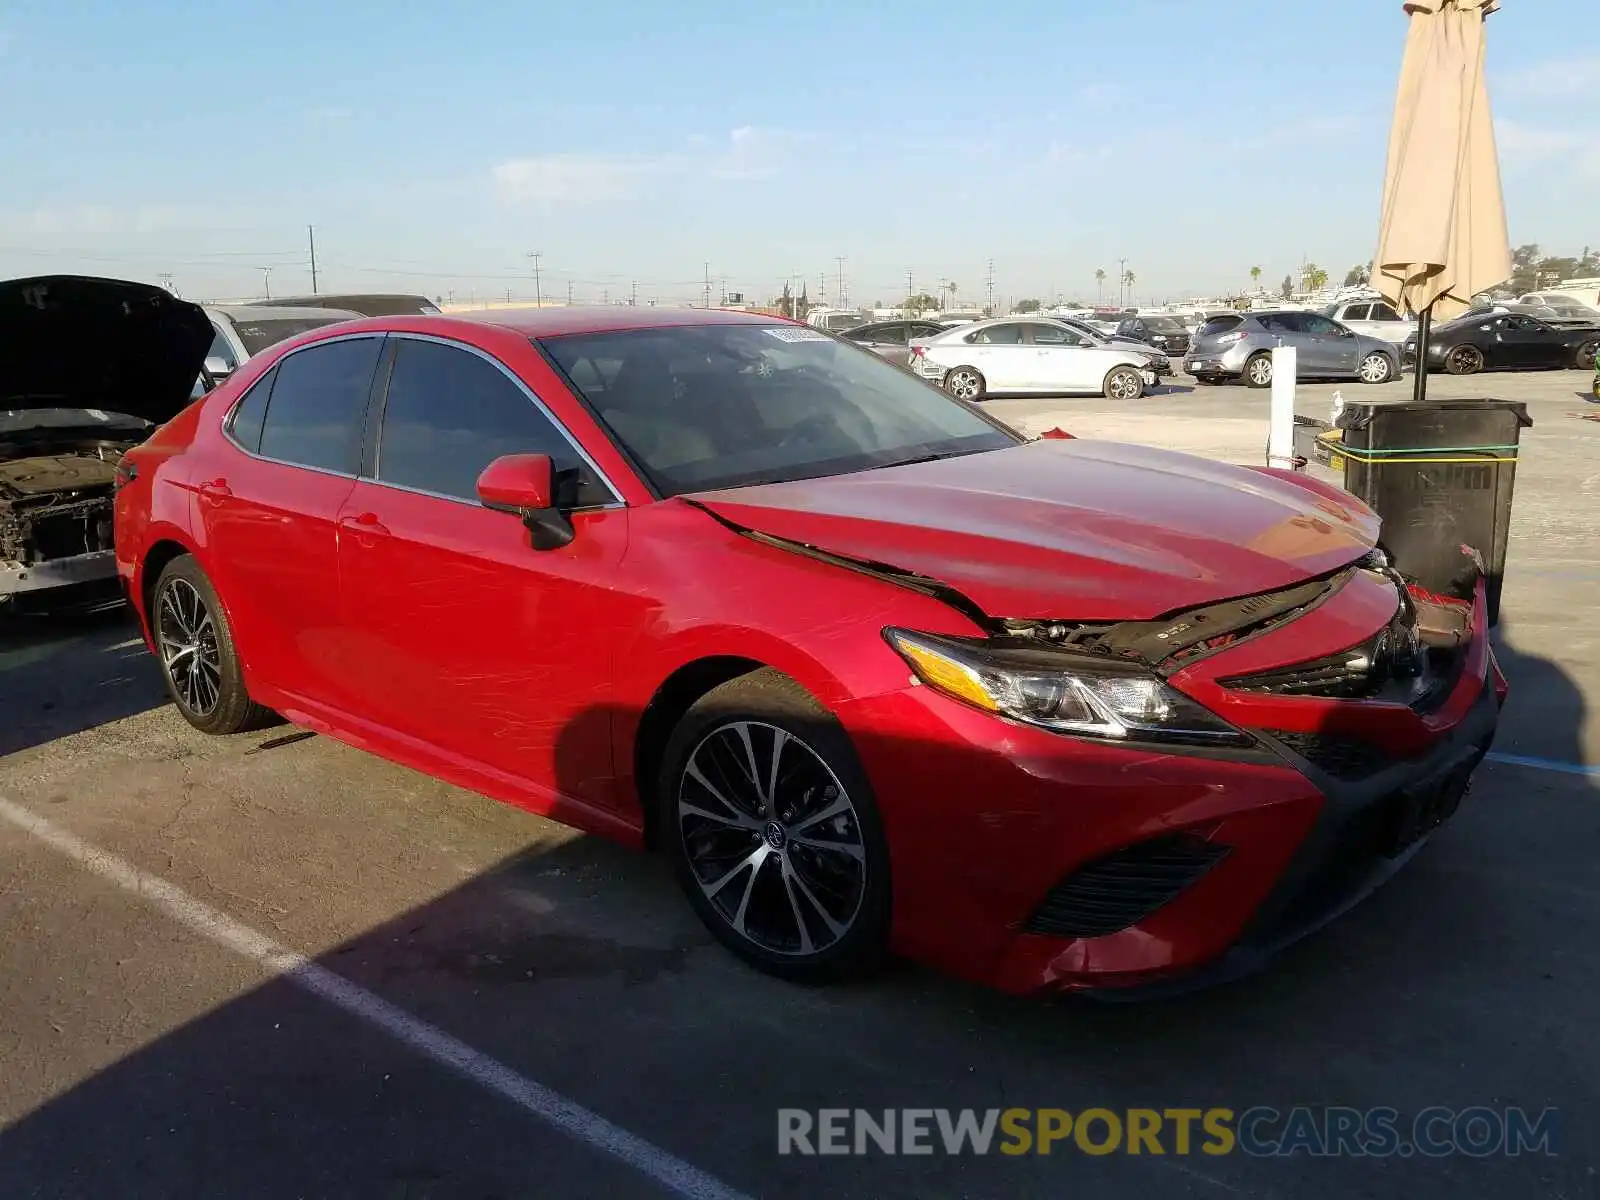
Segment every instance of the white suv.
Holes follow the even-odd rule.
[[[1415,322],[1402,317],[1390,304],[1381,300],[1356,300],[1339,303],[1322,310],[1323,314],[1347,326],[1358,333],[1400,345],[1416,330]]]

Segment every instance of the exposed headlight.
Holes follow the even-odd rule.
[[[1080,663],[1057,651],[1030,648],[999,648],[980,642],[890,628],[884,634],[922,683],[976,708],[1059,733],[1115,740],[1139,740],[1214,745],[1248,745],[1251,739],[1145,670],[1118,663]]]

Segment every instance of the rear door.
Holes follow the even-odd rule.
[[[616,588],[616,567],[626,546],[629,515],[607,480],[521,379],[497,359],[464,344],[397,334],[385,396],[375,406],[377,436],[366,469],[339,512],[345,665],[356,715],[451,759],[546,792],[553,812],[559,792],[611,808],[609,636],[636,617],[619,615],[629,599]],[[518,515],[484,508],[476,495],[476,478],[494,458],[517,452],[547,453],[554,459],[576,530],[571,544],[557,550],[535,551]]]
[[[990,393],[1005,390],[1018,391],[1029,390],[1035,386],[1038,364],[1032,347],[1026,344],[1022,324],[1018,322],[1008,322],[975,330],[963,339],[970,354],[969,361],[983,373]]]
[[[195,480],[195,510],[206,566],[229,614],[249,676],[298,697],[338,704],[344,691],[334,662],[340,613],[337,522],[341,507],[354,487],[361,457],[365,414],[383,338],[369,335],[318,342],[288,354],[246,392],[223,425],[231,450]]]

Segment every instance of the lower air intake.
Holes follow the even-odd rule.
[[[1064,938],[1096,937],[1118,932],[1135,925],[1178,896],[1226,856],[1228,849],[1187,834],[1152,839],[1123,849],[1080,868],[1053,888],[1023,926],[1026,932]]]

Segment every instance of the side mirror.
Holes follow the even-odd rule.
[[[477,492],[482,503],[489,508],[517,513],[529,531],[534,550],[557,550],[573,541],[574,531],[571,522],[555,503],[555,471],[550,455],[529,453],[503,456],[488,464],[477,480]]]
[[[204,369],[216,384],[220,384],[232,373],[233,369],[221,356],[208,356],[204,361]]]

